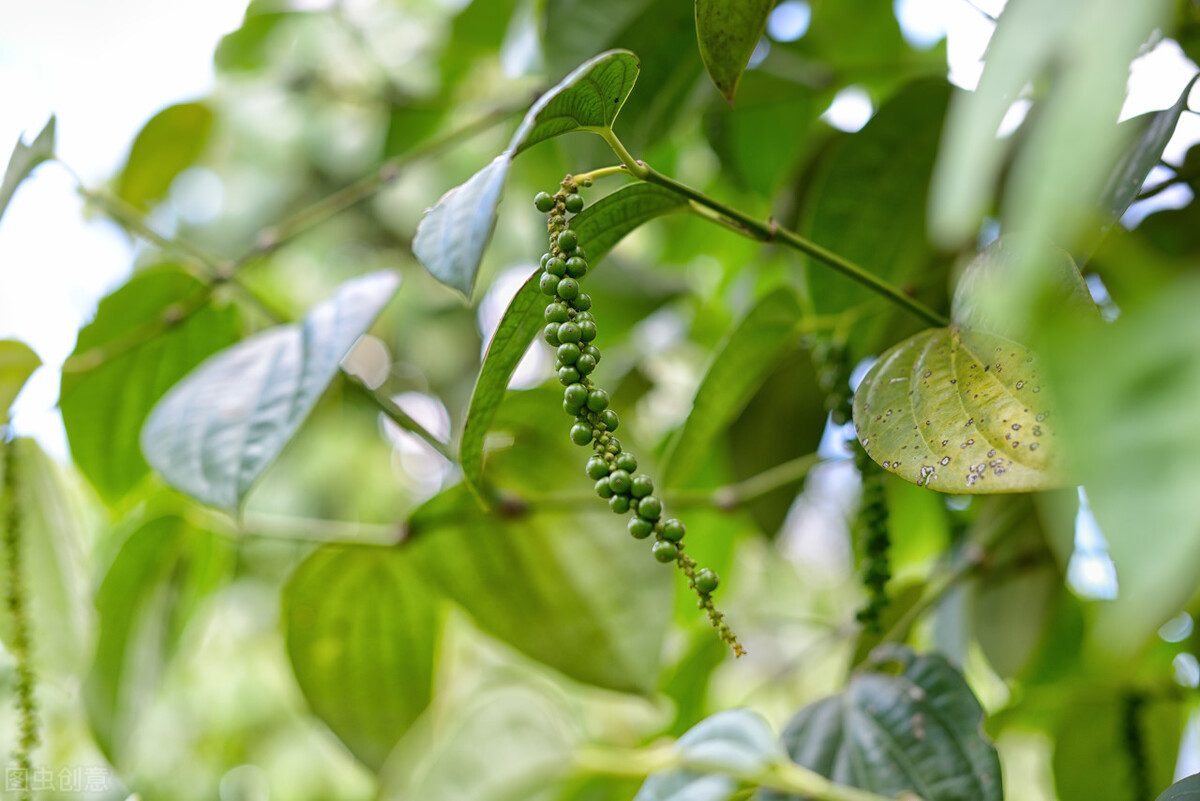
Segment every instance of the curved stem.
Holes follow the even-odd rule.
[[[623,164],[598,169],[582,173],[575,174],[571,176],[572,180],[579,186],[590,186],[594,180],[619,174],[629,174],[627,167]]]
[[[350,373],[343,371],[349,382],[377,404],[383,413],[405,430],[418,436],[431,446],[434,450],[453,464],[457,464],[457,458],[449,446],[434,435],[418,422],[401,409],[385,391],[368,387],[361,379]]]
[[[761,221],[655,170],[640,160],[635,160],[611,130],[606,129],[598,131],[635,177],[667,188],[724,218],[724,224],[750,237],[764,242],[778,241],[849,277],[933,326],[946,326],[949,322],[947,318],[906,294],[898,288],[841,256],[826,249],[787,229],[778,226],[773,220]]]

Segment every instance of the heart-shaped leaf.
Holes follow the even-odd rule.
[[[1197,801],[1200,797],[1200,774],[1193,774],[1173,784],[1158,797],[1155,801]]]
[[[497,207],[510,164],[517,154],[537,143],[572,131],[603,130],[610,128],[636,81],[639,67],[637,57],[626,50],[610,50],[586,61],[535,102],[514,134],[507,149],[465,183],[448,191],[426,212],[418,226],[413,243],[413,253],[436,279],[468,296],[472,292],[482,258],[495,226]]]
[[[235,511],[252,486],[292,438],[337,373],[341,361],[394,295],[400,279],[394,272],[377,272],[346,281],[333,297],[312,308],[301,324],[283,325],[261,333],[209,358],[169,391],[155,407],[142,430],[141,445],[148,462],[174,486],[205,503]]]
[[[27,145],[19,139],[11,155],[0,186],[0,217],[2,217],[12,196],[21,182],[32,173],[33,169],[44,161],[54,158],[55,138],[55,118],[51,117],[43,129],[35,138],[31,144]]]
[[[995,749],[981,734],[982,709],[961,675],[942,656],[915,656],[905,649],[893,648],[886,654],[887,664],[899,666],[899,673],[868,672],[854,674],[845,692],[804,707],[785,728],[781,738],[792,760],[837,782],[891,797],[908,790],[926,801],[1001,801],[1003,796],[999,758]],[[785,797],[771,791],[763,794],[764,801],[780,801]]]
[[[13,340],[2,340],[0,344],[0,423],[7,419],[10,407],[28,379],[41,364],[40,359],[35,352],[23,343]]]
[[[754,50],[765,30],[767,19],[776,0],[696,0],[695,11],[697,39],[702,59],[712,81],[731,106],[738,83]]]
[[[727,766],[734,771],[752,770],[772,762],[778,754],[778,746],[766,721],[758,713],[745,709],[735,709],[721,712],[702,721],[678,738],[676,746],[686,759],[693,759],[717,767]],[[702,774],[685,769],[649,776],[635,797],[633,801],[726,801],[737,788],[738,782],[730,777],[718,774]]]
[[[994,243],[967,267],[956,291],[950,327],[923,331],[885,352],[865,376],[854,396],[854,423],[860,442],[875,462],[913,483],[943,492],[972,494],[1039,491],[1065,485],[1064,462],[1054,425],[1050,393],[1046,391],[1039,357],[1017,339],[1028,333],[1027,321],[997,315],[988,301],[989,291],[1016,264],[1037,256],[1038,252],[1028,241]],[[1045,263],[1055,273],[1047,279],[1062,287],[1064,303],[1091,305],[1085,284],[1069,258],[1060,253]]]
[[[364,764],[377,771],[404,733],[430,703],[438,637],[443,617],[441,598],[422,581],[408,552],[360,546],[325,546],[312,554],[293,572],[282,595],[288,654],[298,682],[312,709]]]
[[[484,498],[481,491],[484,441],[514,371],[543,325],[542,310],[545,298],[539,287],[540,270],[535,272],[516,293],[502,316],[486,352],[469,406],[460,447],[460,459],[466,484],[482,502]],[[652,184],[639,182],[623,187],[590,205],[570,220],[570,226],[586,246],[590,264],[594,267],[625,235],[651,219],[685,207],[686,199],[675,193]]]

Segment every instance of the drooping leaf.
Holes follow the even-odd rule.
[[[117,196],[136,208],[146,209],[164,197],[172,182],[179,173],[196,162],[206,146],[213,126],[214,116],[212,110],[202,103],[184,103],[165,108],[148,121],[134,141],[126,162],[117,179],[116,192]]]
[[[128,283],[101,301],[94,320],[81,330],[71,360],[63,372],[59,401],[73,459],[107,503],[116,503],[150,471],[138,444],[138,435],[150,411],[167,390],[207,357],[237,341],[240,317],[233,306],[218,308],[211,304],[211,294],[203,283],[174,265],[164,265],[136,274]]]
[[[734,0],[695,0],[695,11],[697,38],[702,59],[713,83],[732,106],[738,83],[759,40],[763,35],[769,14],[776,0],[751,0],[745,3]]]
[[[0,422],[6,420],[11,406],[28,379],[41,364],[40,359],[35,352],[23,343],[15,340],[0,340]]]
[[[482,500],[482,474],[484,441],[514,371],[543,325],[542,312],[545,297],[539,289],[540,272],[535,272],[516,293],[502,317],[488,347],[472,396],[463,430],[459,454],[466,485]],[[655,217],[683,208],[687,202],[680,195],[651,184],[639,182],[624,187],[588,206],[569,222],[586,248],[592,269],[624,236]]]
[[[638,76],[638,59],[629,51],[611,50],[587,60],[536,101],[514,134],[507,149],[465,183],[448,191],[422,218],[413,241],[413,254],[439,281],[469,296],[474,286],[481,260],[495,225],[497,207],[511,161],[517,154],[537,143],[571,131],[590,130],[596,131],[610,128]]]
[[[696,394],[691,412],[664,462],[663,481],[666,486],[679,485],[702,463],[714,440],[740,412],[796,335],[802,312],[794,292],[789,288],[779,288],[762,298],[731,333],[716,355]]]
[[[1200,774],[1194,774],[1172,784],[1155,801],[1195,801],[1200,798]]]
[[[675,746],[685,757],[719,767],[727,766],[736,771],[750,770],[770,763],[778,756],[779,748],[767,723],[759,714],[747,709],[734,709],[721,712],[702,721],[678,738]],[[735,779],[719,774],[700,774],[693,771],[680,770],[649,776],[633,801],[726,801],[737,788],[738,783]]]
[[[996,750],[981,734],[982,709],[961,675],[941,655],[916,656],[904,649],[894,648],[887,653],[888,661],[897,664],[899,672],[856,672],[843,693],[806,706],[787,725],[781,737],[792,760],[835,781],[890,797],[908,790],[925,801],[1002,801],[1000,762]],[[764,801],[780,801],[785,797],[772,792],[763,794]]]
[[[95,599],[101,627],[95,659],[84,686],[84,699],[92,732],[107,757],[119,765],[124,764],[136,731],[156,698],[161,679],[187,625],[205,598],[231,576],[235,557],[233,549],[212,532],[197,529],[178,516],[166,516],[149,520],[128,536],[106,574]]]
[[[55,119],[53,115],[32,142],[27,145],[19,138],[8,162],[0,187],[0,218],[2,218],[7,206],[20,183],[31,174],[35,167],[43,162],[54,158],[55,142]]]
[[[301,324],[284,325],[265,331],[209,358],[174,387],[155,406],[142,430],[141,445],[148,462],[176,487],[203,502],[234,512],[259,476],[283,450],[338,372],[339,363],[395,293],[400,278],[392,272],[377,272],[346,281],[332,298],[313,307]]]
[[[573,514],[549,510],[488,517],[461,484],[439,495],[416,511],[410,520],[411,548],[425,576],[470,614],[481,629],[522,652],[578,681],[623,692],[648,693],[655,687],[662,640],[669,618],[673,577],[629,536],[613,536],[614,516],[599,501],[593,509]],[[563,472],[562,465],[551,466],[551,471]]]
[[[363,546],[325,546],[308,557],[292,574],[283,592],[283,608],[288,654],[299,685],[313,710],[364,764],[377,771],[401,737],[429,704],[438,638],[442,622],[441,599],[421,579],[408,552]]]

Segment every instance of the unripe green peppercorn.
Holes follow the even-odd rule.
[[[616,458],[616,467],[624,470],[632,474],[637,470],[638,462],[635,456],[631,453],[623,453]]]
[[[540,267],[544,268],[551,257],[552,259],[552,254],[548,252],[542,254],[540,258]]]
[[[545,271],[549,274],[559,277],[564,276],[567,272],[567,267],[566,262],[562,259],[557,257],[553,257],[544,264]]]
[[[634,537],[638,539],[645,539],[653,532],[653,523],[639,516],[634,516],[629,520],[628,527],[629,533]]]
[[[590,344],[580,349],[582,354],[590,356],[598,363],[601,357],[601,353],[599,349],[593,345]],[[581,338],[582,336],[582,325],[581,327]]]
[[[543,330],[543,336],[545,341],[551,346],[556,347],[561,344],[558,336],[559,324],[555,323],[548,323]]]
[[[575,383],[566,387],[564,394],[564,401],[578,411],[586,402],[588,395],[588,391],[587,387],[579,383]]]
[[[595,323],[591,321],[576,322],[580,328],[581,336],[581,341],[585,342],[589,342],[595,339],[598,333],[598,331]]]
[[[625,494],[629,492],[631,485],[631,477],[626,471],[618,469],[610,473],[609,478],[610,485],[615,493],[620,494]]]
[[[540,212],[546,213],[550,211],[554,208],[555,202],[553,196],[545,192],[539,192],[535,195],[534,202],[535,208]]]
[[[543,272],[539,280],[539,286],[542,293],[551,296],[557,294],[559,279],[547,272]]]
[[[610,436],[608,440],[608,444],[606,449],[609,453],[616,454],[621,454],[622,449],[620,441],[614,436]]]
[[[565,266],[567,275],[577,279],[585,276],[587,272],[588,268],[587,262],[583,259],[577,256],[573,256],[566,260]]]
[[[629,511],[630,507],[630,498],[626,495],[615,495],[609,499],[610,508],[614,513],[623,514]]]
[[[598,456],[594,456],[588,459],[585,469],[587,475],[594,480],[598,480],[609,475],[610,470],[606,461]]]
[[[663,522],[659,535],[661,539],[673,542],[677,542],[683,539],[686,529],[683,523],[677,519],[672,518]]]
[[[581,446],[589,444],[592,440],[593,434],[591,427],[584,423],[577,423],[572,426],[570,433],[571,440],[576,444]]]
[[[653,483],[651,478],[645,474],[639,474],[632,477],[631,488],[631,494],[636,498],[641,498],[651,494],[653,491]]]
[[[579,343],[581,333],[578,325],[572,322],[561,323],[557,331],[557,335],[560,342]]]
[[[668,563],[674,561],[678,556],[678,548],[673,543],[662,541],[656,541],[652,547],[652,553],[655,559],[662,563]]]
[[[605,409],[600,414],[599,422],[603,424],[609,431],[613,431],[617,429],[619,425],[619,418],[616,412],[611,409]]]
[[[569,253],[577,247],[578,241],[577,234],[573,231],[568,229],[559,233],[556,241],[559,248],[563,251]]]
[[[573,214],[579,213],[584,207],[584,201],[582,197],[576,194],[572,194],[567,197],[565,201],[565,206],[567,211]],[[538,209],[542,211],[548,211],[549,209]]]
[[[603,499],[609,499],[613,497],[614,493],[609,482],[609,478],[605,477],[596,480],[594,488],[598,496]]]
[[[558,362],[562,365],[574,365],[580,357],[580,350],[577,344],[568,342],[560,345],[556,352]]]
[[[660,517],[662,509],[661,501],[654,495],[644,496],[639,502],[638,509],[639,515],[650,520],[656,520]]]
[[[717,574],[707,568],[703,568],[695,572],[695,588],[700,592],[704,594],[711,594],[719,586],[719,578]]]
[[[564,385],[568,385],[580,382],[581,376],[576,368],[569,366],[563,366],[558,369],[557,373],[559,381]]]
[[[589,355],[581,355],[575,362],[576,369],[583,375],[588,375],[595,369],[596,365],[595,359]]]
[[[579,283],[573,278],[567,277],[557,281],[556,291],[559,297],[568,300],[572,299],[578,296],[579,292]]]
[[[580,311],[588,311],[592,306],[592,300],[589,294],[581,293],[574,299],[573,306]]]
[[[547,322],[562,323],[567,322],[570,318],[569,310],[565,305],[560,302],[552,302],[545,307],[544,317]]]
[[[590,391],[587,401],[587,408],[594,412],[599,412],[604,410],[609,404],[609,395],[605,390],[597,388]]]

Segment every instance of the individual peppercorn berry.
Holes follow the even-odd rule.
[[[626,495],[621,495],[617,494],[609,499],[610,508],[614,513],[621,514],[627,513],[630,509],[630,498]]]
[[[615,455],[622,453],[622,447],[620,441],[614,436],[610,436],[608,440],[607,449],[608,452]]]
[[[581,334],[578,325],[572,322],[561,323],[558,329],[557,335],[560,342],[569,343],[579,343]]]
[[[577,322],[580,329],[581,337],[581,341],[585,342],[589,342],[595,339],[598,333],[596,324],[589,320]]]
[[[573,383],[564,389],[564,402],[570,406],[577,410],[582,408],[586,402],[588,395],[588,390],[585,385],[578,383]]]
[[[653,523],[639,516],[634,516],[629,520],[628,527],[629,533],[634,537],[638,539],[645,539],[653,532]]]
[[[585,260],[586,260],[586,252],[584,248],[578,245],[574,251],[573,250],[573,255]]]
[[[557,373],[559,381],[564,385],[570,385],[580,381],[581,376],[576,368],[569,366],[563,366],[558,369]]]
[[[609,474],[610,485],[615,493],[620,494],[625,494],[629,492],[631,487],[631,477],[629,473],[623,470],[618,469]]]
[[[548,252],[542,254],[540,258],[540,266],[544,269],[546,266],[548,261],[552,258],[552,254]]]
[[[717,574],[708,568],[702,568],[696,571],[694,581],[696,590],[704,594],[710,594],[715,591],[719,584],[719,578]]]
[[[591,427],[585,423],[577,422],[572,427],[570,431],[571,440],[576,444],[581,446],[589,444],[592,440],[593,434]]]
[[[609,395],[604,389],[597,389],[590,390],[587,401],[587,408],[594,412],[600,412],[607,408],[609,401]]]
[[[661,502],[655,495],[649,495],[644,497],[639,501],[638,510],[639,515],[650,520],[656,520],[661,516],[662,508]]]
[[[594,487],[596,494],[602,499],[609,499],[613,497],[614,493],[610,485],[609,478],[607,477],[603,477],[596,480]]]
[[[619,418],[616,412],[611,409],[606,409],[600,413],[599,422],[605,426],[609,431],[613,431],[617,429],[619,425]]]
[[[567,342],[560,345],[556,352],[558,362],[562,365],[574,365],[581,356],[579,346],[574,343]]]
[[[559,302],[554,302],[547,305],[543,316],[548,323],[563,323],[568,321],[570,317],[568,308],[563,304]]]
[[[564,299],[569,300],[578,296],[579,292],[579,283],[573,278],[567,277],[557,281],[556,290],[558,296]]]
[[[555,201],[552,195],[546,192],[539,192],[535,195],[534,202],[535,207],[539,212],[548,213],[555,207]]]
[[[567,272],[567,264],[563,259],[556,257],[552,257],[543,265],[547,274],[562,278]]]
[[[578,243],[578,239],[575,232],[569,229],[559,233],[556,241],[559,248],[563,251],[569,253],[575,250]]]
[[[583,259],[577,256],[573,256],[565,261],[565,265],[566,273],[571,277],[578,279],[586,275],[588,268],[587,262]]]
[[[595,369],[596,365],[595,359],[590,356],[581,355],[575,363],[576,369],[583,375],[588,375]]]
[[[574,299],[573,306],[579,311],[584,312],[589,310],[592,306],[592,300],[589,294],[581,293]]]
[[[558,336],[559,324],[555,323],[548,323],[543,330],[543,336],[545,341],[551,346],[556,347],[561,344]]]
[[[551,296],[555,295],[558,290],[559,279],[547,272],[543,272],[539,280],[539,286],[542,293]]]
[[[686,528],[682,522],[675,518],[671,518],[663,522],[658,536],[665,541],[678,542],[682,540],[686,532]]]
[[[663,541],[656,541],[652,547],[652,554],[656,560],[662,563],[668,563],[674,561],[678,556],[679,551],[676,545],[672,543]]]
[[[632,477],[631,488],[631,494],[636,498],[642,498],[649,495],[653,492],[653,481],[647,474],[639,474]]]
[[[566,210],[570,213],[575,214],[579,213],[584,207],[584,201],[582,197],[577,194],[572,194],[567,197],[565,201]],[[549,209],[543,209],[539,207],[539,211],[549,211]]]
[[[594,480],[598,480],[609,475],[610,471],[609,467],[606,461],[598,456],[594,456],[588,459],[585,470],[588,476]]]

